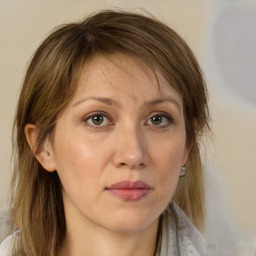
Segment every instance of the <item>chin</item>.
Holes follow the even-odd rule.
[[[138,232],[143,230],[147,228],[153,224],[154,222],[158,220],[158,216],[149,216],[141,213],[135,212],[134,214],[130,212],[128,213],[124,213],[114,216],[116,217],[111,218],[111,222],[108,223],[108,229],[117,232],[126,232],[124,233]],[[150,212],[149,209],[148,212]]]

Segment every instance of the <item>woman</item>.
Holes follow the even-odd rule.
[[[187,44],[170,28],[155,19],[132,13],[109,11],[104,11],[94,14],[81,22],[69,24],[60,27],[47,37],[35,53],[26,74],[18,104],[14,128],[17,157],[12,183],[12,214],[14,233],[6,239],[0,247],[4,255],[143,255],[215,255],[211,246],[201,236],[197,229],[202,230],[204,223],[204,201],[203,178],[199,149],[200,136],[208,125],[208,113],[206,89],[199,66]]]

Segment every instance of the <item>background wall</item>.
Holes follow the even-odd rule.
[[[256,153],[255,147],[256,143],[256,49],[256,1],[189,0],[97,0],[50,0],[41,1],[27,0],[0,0],[0,121],[0,209],[5,207],[6,196],[11,175],[10,169],[12,122],[21,82],[30,57],[47,33],[57,25],[67,22],[75,21],[82,18],[93,11],[101,9],[120,8],[127,10],[143,12],[141,8],[148,11],[161,20],[173,27],[189,44],[196,55],[204,71],[209,88],[211,109],[213,120],[212,124],[214,135],[211,141],[206,144],[207,151],[205,161],[207,175],[207,196],[209,209],[215,208],[213,212],[209,211],[210,221],[228,222],[241,236],[246,237],[256,246]]]

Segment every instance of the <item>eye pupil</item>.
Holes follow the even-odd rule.
[[[152,123],[155,125],[160,125],[162,122],[162,117],[158,115],[154,116],[151,118]]]
[[[104,119],[102,115],[96,115],[92,117],[92,121],[95,125],[99,125],[103,123]]]

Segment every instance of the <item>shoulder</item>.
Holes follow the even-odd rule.
[[[15,243],[15,239],[20,232],[21,231],[17,231],[7,237],[0,245],[0,255],[3,256],[12,256],[12,251]]]

